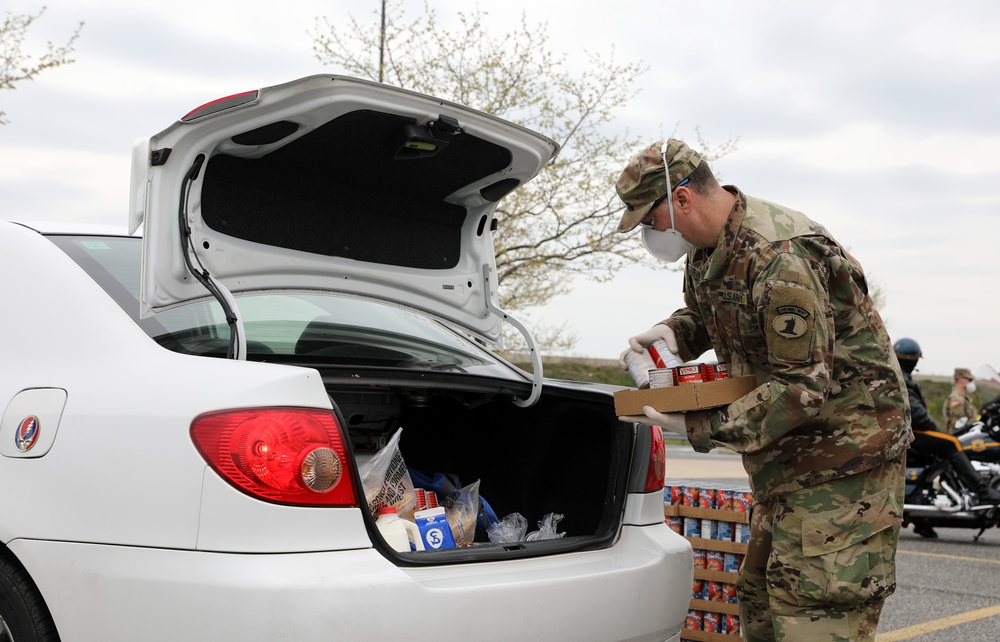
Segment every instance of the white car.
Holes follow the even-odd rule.
[[[491,352],[509,322],[533,345],[529,330],[498,308],[492,239],[498,200],[533,177],[558,149],[544,136],[464,107],[388,86],[334,76],[316,76],[211,102],[134,147],[129,230],[118,233],[0,221],[2,365],[0,379],[0,639],[49,641],[272,640],[678,640],[691,595],[692,548],[663,521],[663,447],[659,429],[618,422],[611,390],[600,386],[544,379],[538,353],[531,375]],[[359,476],[359,466],[400,429],[400,448],[408,469],[474,482],[498,519],[518,513],[533,527],[549,515],[562,515],[556,538],[493,543],[480,526],[471,544],[450,549],[396,552],[380,536]]]

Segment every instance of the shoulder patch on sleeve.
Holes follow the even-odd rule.
[[[778,278],[782,280],[798,283],[802,283],[802,279],[798,273],[792,270],[783,270],[778,273]]]
[[[815,327],[815,307],[813,294],[805,288],[781,285],[773,285],[767,311],[767,341],[769,353],[780,359],[796,361],[804,361],[810,357]]]

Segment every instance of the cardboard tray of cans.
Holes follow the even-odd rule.
[[[619,416],[642,415],[644,406],[651,406],[659,412],[679,412],[699,410],[729,404],[754,390],[758,386],[755,377],[750,376],[729,378],[725,364],[693,364],[676,367],[648,370],[643,380],[641,372],[637,380],[648,381],[649,388],[635,390],[631,389],[619,391],[614,394],[616,412]]]
[[[686,538],[692,544],[694,559],[694,579],[687,620],[681,634],[681,640],[727,642],[742,640],[739,624],[739,607],[735,592],[738,566],[747,550],[750,492],[747,486],[723,487],[699,481],[668,480],[665,486],[664,516],[668,526]]]
[[[629,389],[617,391],[614,395],[616,413],[620,416],[635,415],[642,415],[644,406],[651,406],[659,412],[680,412],[700,410],[730,404],[754,390],[757,386],[755,377],[745,376],[710,382],[681,384],[676,386],[638,390]]]

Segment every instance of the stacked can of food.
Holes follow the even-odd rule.
[[[718,488],[713,486],[701,486],[699,493],[699,507],[709,509],[717,509]],[[700,538],[705,539],[718,539],[718,520],[713,519],[701,518]]]
[[[672,521],[668,516],[667,523],[677,532],[699,543],[704,540],[747,543],[749,526],[741,521],[724,519],[727,512],[748,513],[750,506],[750,492],[747,486],[732,486],[685,480],[668,480],[665,484],[664,502],[678,506],[713,510],[712,518],[690,516],[693,511],[678,510],[681,514]],[[703,608],[690,608],[684,628],[735,636],[740,636],[739,615],[725,612],[727,608],[713,609],[702,603],[691,603]],[[693,548],[694,567],[708,572],[695,574],[704,577],[714,577],[713,572],[737,573],[744,554],[715,549],[732,549],[727,545],[712,546],[706,542]],[[692,587],[692,599],[719,603],[738,604],[735,582],[695,577]]]
[[[737,513],[750,513],[752,498],[749,488],[740,487],[740,488],[733,489],[730,503],[726,509]],[[742,543],[747,543],[749,540],[749,524],[742,522],[735,522],[733,536],[731,541]]]
[[[649,388],[663,388],[675,386],[674,373],[674,369],[668,368],[666,369],[653,369],[648,372]]]
[[[624,359],[629,372],[636,384],[640,388],[674,386],[670,370],[683,364],[677,355],[670,351],[665,341],[661,339],[653,342],[647,349],[642,352],[629,351],[625,354]]]
[[[638,377],[637,382],[641,387],[660,388],[692,383],[703,383],[721,380],[729,378],[727,365],[723,363],[715,364],[695,363],[697,364],[685,364],[669,367],[660,367],[649,370]],[[630,365],[630,371],[636,379],[636,374]],[[652,353],[652,346],[649,352]],[[626,362],[630,361],[626,357]]]
[[[703,381],[714,381],[728,379],[728,369],[726,364],[722,363],[716,364],[701,364],[702,372]]]
[[[681,505],[691,507],[700,507],[700,494],[701,488],[693,483],[689,483],[682,486],[681,501]],[[696,517],[684,517],[683,528],[685,537],[700,537],[701,527],[701,520]]]
[[[656,340],[649,346],[648,350],[657,368],[664,369],[674,368],[683,364],[680,358],[674,353],[669,348],[664,340]]]
[[[664,504],[678,506],[682,504],[683,489],[684,483],[679,481],[667,481],[664,487]],[[683,523],[683,518],[679,515],[666,515],[665,522],[670,529],[680,535],[684,536]]]
[[[650,383],[649,372],[657,368],[648,351],[638,352],[628,351],[623,358],[629,372],[639,389],[650,388]]]

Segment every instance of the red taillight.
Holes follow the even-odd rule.
[[[662,490],[664,486],[665,470],[665,448],[661,428],[657,426],[649,426],[651,442],[649,459],[645,484],[644,492],[651,492]]]
[[[223,411],[201,415],[192,422],[191,436],[202,456],[227,481],[247,494],[277,503],[316,506],[357,506],[358,502],[350,472],[350,462],[340,427],[333,412],[311,409],[289,408],[260,408]]]

